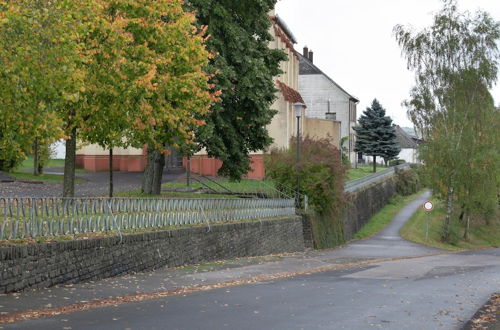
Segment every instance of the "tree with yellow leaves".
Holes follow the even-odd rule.
[[[0,133],[0,150],[4,156],[5,142],[13,139],[19,143],[8,147],[11,153],[21,154],[41,131],[52,137],[64,136],[66,140],[66,152],[63,197],[74,197],[74,180],[77,137],[111,150],[115,147],[142,146],[146,143],[154,156],[165,152],[164,144],[176,141],[187,142],[193,138],[193,127],[204,124],[198,118],[209,111],[211,104],[218,101],[217,92],[211,92],[207,74],[203,70],[211,56],[204,46],[206,39],[204,30],[200,31],[194,26],[195,16],[182,10],[182,0],[116,0],[112,1],[96,0],[68,1],[15,0],[0,2],[0,34],[5,47],[0,50],[3,59],[0,81],[1,86],[11,87],[1,92],[2,120],[4,127]]]
[[[59,2],[36,0],[12,0],[10,1],[0,1],[0,167],[4,170],[9,170],[15,167],[19,161],[22,161],[34,142],[46,144],[63,136],[62,123],[56,111],[64,106],[78,91],[80,85],[75,78],[77,74],[73,61],[77,55],[77,44],[60,32],[72,30],[72,18],[65,15],[67,9]]]

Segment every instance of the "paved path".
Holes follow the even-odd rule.
[[[389,227],[372,238],[351,243],[340,249],[308,252],[300,254],[234,261],[219,265],[210,265],[180,269],[164,269],[96,282],[11,295],[0,296],[0,310],[2,314],[65,306],[70,309],[75,303],[88,302],[112,306],[4,325],[5,328],[68,329],[325,329],[455,329],[470,317],[500,286],[500,249],[461,253],[448,253],[404,241],[398,236],[398,230],[413,212],[427,199],[429,195],[422,195],[399,213]],[[123,304],[118,297],[136,297],[139,301]],[[189,288],[184,294],[174,291],[182,288]]]

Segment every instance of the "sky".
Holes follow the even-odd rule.
[[[297,40],[295,47],[301,54],[304,45],[314,52],[314,63],[349,93],[359,99],[358,118],[374,98],[378,99],[396,124],[403,126],[412,126],[401,103],[408,98],[409,92],[414,83],[414,74],[408,70],[392,32],[394,25],[401,24],[419,30],[432,24],[433,15],[442,7],[442,2],[437,0],[278,0],[276,12],[287,24]],[[458,0],[459,11],[468,10],[473,12],[479,9],[489,12],[496,21],[500,21],[500,0]],[[496,104],[500,104],[500,83],[491,91]]]

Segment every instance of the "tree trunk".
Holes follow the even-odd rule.
[[[38,170],[39,175],[43,174],[44,169],[41,163],[39,161]]]
[[[373,156],[373,172],[376,173],[376,156]]]
[[[154,152],[152,149],[148,148],[147,161],[146,167],[144,171],[141,190],[142,190],[142,193],[147,194],[152,194],[153,179],[154,157]]]
[[[156,195],[160,195],[161,191],[162,177],[165,165],[165,157],[161,152],[157,151],[155,151],[155,160],[153,174],[153,194]]]
[[[163,172],[165,165],[165,157],[160,151],[148,149],[148,161],[144,173],[142,185],[142,192],[146,194],[153,195],[159,195],[161,192],[161,184]]]
[[[66,142],[66,150],[64,171],[63,192],[63,197],[74,197],[75,193],[75,177],[76,155],[76,146],[77,130],[75,126],[71,131],[70,137]]]
[[[466,240],[470,239],[469,238],[470,220],[470,216],[468,212],[467,212],[465,228],[464,234],[463,238]]]
[[[187,187],[191,188],[191,158],[189,155],[187,158],[186,171]]]
[[[446,215],[444,224],[443,229],[442,238],[444,241],[448,241],[450,237],[450,229],[451,221],[453,206],[453,199],[454,189],[450,186],[448,189],[447,196],[447,200]]]
[[[35,138],[35,140],[33,146],[33,175],[38,176],[40,175],[39,166],[39,147],[38,138]]]
[[[113,196],[113,149],[109,149],[109,197],[112,198]]]

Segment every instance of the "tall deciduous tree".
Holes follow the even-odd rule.
[[[129,68],[133,65],[126,55],[133,42],[133,36],[124,29],[130,23],[123,14],[112,7],[112,2],[108,2],[101,10],[101,14],[96,21],[93,30],[89,33],[86,50],[89,59],[86,66],[86,85],[85,92],[86,106],[81,109],[81,115],[84,119],[84,124],[80,131],[79,138],[109,150],[109,197],[113,197],[113,148],[118,147],[127,148],[133,144],[131,137],[133,120],[138,116],[136,108],[130,98],[130,90],[141,76],[131,74]]]
[[[496,196],[498,187],[499,152],[491,153],[487,152],[488,147],[493,149],[499,133],[491,130],[492,125],[498,117],[488,91],[497,79],[498,63],[500,56],[497,44],[500,37],[500,25],[492,19],[489,14],[479,11],[474,15],[459,12],[455,0],[443,0],[444,8],[435,15],[433,25],[417,33],[402,26],[396,26],[394,30],[396,38],[407,60],[409,68],[415,71],[415,85],[406,104],[410,118],[423,135],[425,141],[421,151],[421,157],[425,164],[426,173],[436,194],[446,199],[446,217],[443,227],[442,239],[450,238],[450,224],[456,198],[469,215],[473,204],[481,194]],[[495,188],[488,188],[490,182],[494,182]]]
[[[191,140],[193,128],[205,124],[201,118],[207,115],[212,104],[218,102],[219,92],[208,83],[209,76],[204,70],[212,56],[205,48],[206,36],[206,28],[198,29],[194,26],[196,18],[193,14],[184,10],[182,0],[164,0],[160,1],[140,0],[112,0],[112,7],[128,21],[123,28],[132,39],[124,55],[130,64],[128,73],[135,82],[130,90],[130,105],[140,110],[134,118],[130,139],[134,144],[147,144],[149,152],[148,166],[144,174],[143,192],[159,194],[163,167],[162,161],[166,143],[171,145]]]
[[[72,17],[67,15],[65,2],[59,1],[25,0],[13,0],[11,1],[0,1],[0,123],[0,163],[4,164],[3,169],[9,169],[16,165],[16,161],[24,159],[24,153],[31,149],[32,145],[46,144],[62,136],[61,123],[56,111],[72,100],[81,85],[78,78],[79,74],[72,62],[78,57],[78,46],[69,33],[74,26]]]
[[[195,132],[198,143],[207,150],[209,156],[220,159],[223,163],[219,173],[237,181],[250,170],[250,162],[249,153],[264,149],[269,146],[272,141],[266,128],[276,113],[271,107],[275,99],[276,88],[272,78],[280,73],[280,62],[286,59],[286,55],[280,50],[271,50],[268,43],[273,39],[269,32],[271,24],[268,14],[275,6],[276,0],[252,0],[244,1],[222,0],[188,0],[187,4],[189,8],[196,10],[196,14],[199,24],[208,26],[208,32],[211,36],[208,42],[208,48],[217,55],[211,62],[211,72],[219,73],[211,80],[222,92],[222,102],[214,106],[211,113],[204,118],[207,124]]]
[[[371,106],[365,110],[359,120],[359,126],[355,127],[356,135],[355,151],[371,156],[373,156],[373,171],[376,172],[376,157],[379,156],[385,159],[391,158],[400,153],[400,148],[396,140],[396,134],[395,129],[392,124],[392,119],[386,115],[385,109],[380,104],[378,100],[374,99]]]

